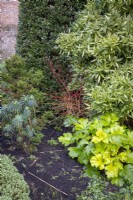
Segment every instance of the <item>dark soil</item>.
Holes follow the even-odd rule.
[[[32,200],[76,200],[76,194],[80,194],[84,190],[88,184],[89,179],[82,176],[83,174],[82,167],[77,161],[73,160],[69,157],[66,149],[58,143],[57,145],[49,144],[49,140],[52,138],[57,140],[57,139],[65,130],[61,132],[55,131],[52,127],[42,131],[45,136],[43,139],[41,144],[37,147],[37,151],[31,155],[22,151],[22,150],[11,147],[6,143],[2,143],[2,154],[6,154],[9,155],[14,156],[15,165],[18,169],[20,173],[24,175],[25,180],[30,187],[31,194],[30,195]],[[51,187],[42,181],[48,182],[47,183],[52,185]],[[59,190],[67,194],[60,193],[58,190]],[[52,188],[53,185],[57,189]]]

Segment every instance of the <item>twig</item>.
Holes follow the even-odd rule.
[[[33,174],[29,172],[28,171],[29,174],[41,181],[49,186],[53,188],[59,192],[67,196],[68,196],[66,193],[58,189],[45,181]]]
[[[51,150],[47,151],[41,152],[39,153],[51,152],[64,151],[62,150]]]
[[[33,166],[36,162],[38,159],[38,158],[35,160],[34,161],[30,166]]]

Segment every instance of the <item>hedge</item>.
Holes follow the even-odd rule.
[[[62,60],[64,63],[64,58],[59,56],[59,51],[55,45],[55,41],[58,36],[59,32],[67,32],[71,24],[75,19],[76,13],[81,10],[86,2],[86,0],[81,0],[83,1],[77,0],[50,0],[34,1],[34,3],[30,0],[19,0],[20,4],[19,26],[18,29],[17,48],[17,52],[26,60],[26,64],[27,68],[40,68],[44,70],[44,74],[45,76],[44,81],[44,85],[45,89],[53,87],[55,88],[55,80],[51,79],[48,62],[49,59],[56,60],[57,62]],[[67,68],[65,64],[65,69]]]

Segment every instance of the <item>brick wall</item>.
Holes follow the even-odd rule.
[[[15,54],[16,37],[17,33],[18,17],[18,1],[16,0],[0,0],[0,59],[3,60],[4,60],[14,54]]]

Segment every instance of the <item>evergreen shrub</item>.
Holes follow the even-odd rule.
[[[131,123],[130,120],[133,122],[132,118],[133,120],[133,74],[132,76],[133,70],[133,65],[132,64],[128,65],[121,67],[122,68],[114,71],[116,72],[110,75],[110,80],[106,81],[108,82],[103,82],[100,86],[96,86],[93,90],[92,88],[92,97],[94,100],[92,103],[92,107],[100,113],[106,113],[110,111],[112,112],[114,111],[123,119],[127,117],[127,122],[128,120],[130,124]],[[131,126],[133,127],[133,123]]]
[[[1,183],[0,187],[1,193],[0,200],[30,200],[29,196],[30,190],[29,192],[29,188],[27,184],[24,180],[24,177],[22,175],[18,173],[18,171],[9,157],[5,155],[0,155],[0,159],[1,163],[0,167],[1,175]]]
[[[53,115],[51,111],[44,112],[45,109],[46,111],[47,106],[46,101],[47,103],[47,99],[44,86],[43,87],[43,82],[44,78],[43,71],[39,69],[34,70],[33,68],[28,70],[25,63],[24,59],[23,58],[17,55],[15,55],[5,61],[5,64],[1,64],[1,70],[2,82],[1,81],[2,88],[2,105],[7,104],[14,100],[18,100],[24,95],[33,95],[35,98],[37,102],[36,112],[40,127],[45,125],[47,123],[47,119],[50,119]]]
[[[88,109],[92,109],[99,113],[114,112],[124,119],[130,118],[133,119],[133,95],[132,91],[133,73],[133,5],[133,1],[129,0],[122,0],[118,2],[117,0],[107,1],[100,0],[100,1],[93,0],[88,2],[86,8],[81,13],[69,33],[61,33],[57,41],[62,51],[65,55],[70,57],[72,66],[73,74],[73,80],[70,86],[73,88],[78,87],[83,84],[85,89],[85,98],[88,105]]]
[[[27,68],[44,69],[44,76],[45,76],[44,80],[45,86],[44,84],[45,89],[56,88],[55,80],[53,80],[49,69],[48,60],[57,60],[57,62],[61,61],[65,62],[64,58],[59,56],[59,51],[55,45],[55,41],[58,36],[59,32],[67,32],[70,26],[71,22],[75,20],[75,13],[81,10],[86,2],[86,0],[78,1],[80,0],[50,0],[34,1],[34,3],[30,0],[24,1],[26,0],[19,0],[20,4],[20,9],[19,24],[18,31],[17,50],[20,55],[25,58]],[[67,67],[63,69],[68,71]]]
[[[26,68],[24,58],[23,60],[21,56],[15,55],[8,59],[7,59],[1,68],[2,83],[2,87],[3,93],[5,90],[5,95],[8,94],[8,99],[9,97],[9,96],[13,99],[17,99],[21,97],[23,96],[21,95],[27,95],[31,94],[34,95],[37,100],[38,104],[40,105],[44,98],[44,93],[40,90],[43,79],[43,73],[41,69],[34,71],[33,69],[27,70]]]

